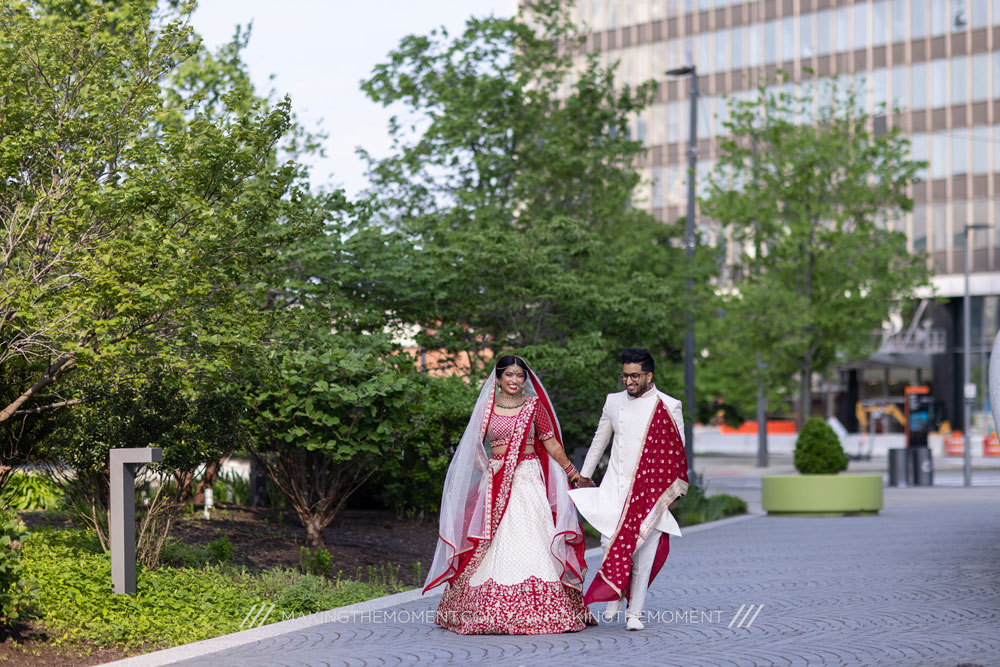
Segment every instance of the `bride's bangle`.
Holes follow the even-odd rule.
[[[572,480],[580,475],[579,471],[575,467],[571,462],[564,470],[570,480]]]

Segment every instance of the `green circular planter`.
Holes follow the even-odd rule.
[[[883,480],[881,474],[820,474],[816,475],[770,476],[762,477],[762,507],[768,514],[787,516],[828,516],[875,515],[883,506]]]

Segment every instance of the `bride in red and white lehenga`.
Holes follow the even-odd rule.
[[[544,388],[522,358],[508,355],[501,357],[482,390],[469,423],[448,470],[441,507],[439,542],[423,592],[447,583],[435,617],[438,624],[459,634],[544,634],[578,631],[596,622],[583,600],[581,589],[586,570],[583,533],[568,491],[570,481],[580,477],[564,453],[559,425]]]

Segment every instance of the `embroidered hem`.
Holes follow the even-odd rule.
[[[568,587],[557,581],[545,581],[533,576],[522,582],[511,585],[498,584],[491,578],[479,586],[465,587],[461,592],[451,587],[445,593],[435,617],[436,624],[459,634],[550,634],[581,631],[588,625],[596,625],[596,620],[584,603],[582,592]]]

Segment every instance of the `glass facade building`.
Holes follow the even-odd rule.
[[[884,126],[900,128],[911,140],[913,157],[929,163],[920,183],[913,186],[914,211],[886,223],[906,234],[911,252],[926,252],[937,296],[946,300],[919,309],[920,322],[902,322],[895,338],[888,331],[884,348],[869,361],[847,369],[825,385],[844,403],[876,397],[901,400],[905,384],[930,384],[952,424],[961,424],[962,297],[964,293],[965,225],[985,223],[990,229],[970,233],[973,381],[980,386],[976,410],[984,412],[985,366],[1000,323],[1000,77],[1000,0],[581,0],[570,10],[587,37],[586,51],[600,53],[607,63],[618,62],[618,82],[633,85],[652,78],[661,82],[655,102],[631,122],[634,134],[648,146],[635,203],[665,222],[685,215],[689,81],[666,76],[664,71],[693,64],[697,68],[701,93],[698,108],[698,177],[701,181],[712,169],[730,98],[753,96],[760,85],[775,81],[780,70],[787,74],[787,88],[832,77],[854,83],[861,92],[861,102]],[[710,243],[722,243],[721,230],[699,217],[700,238]],[[923,347],[906,349],[903,343],[916,344],[913,335],[904,341],[903,332],[931,332],[921,338]],[[851,422],[848,410],[836,410]]]

